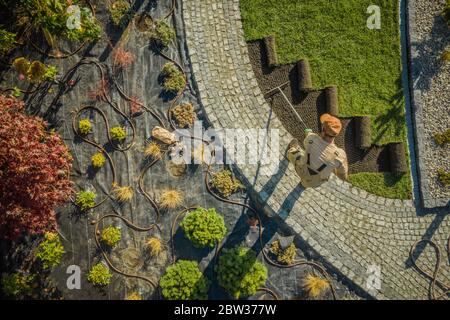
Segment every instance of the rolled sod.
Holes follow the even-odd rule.
[[[406,159],[405,146],[403,142],[399,142],[401,143],[391,143],[388,145],[389,149],[390,164],[391,170],[392,172],[399,173],[403,173],[407,172],[407,163]]]
[[[334,116],[338,116],[339,112],[338,97],[338,90],[337,86],[330,86],[326,88],[325,89],[326,100],[327,108],[327,113],[328,113]]]
[[[270,35],[264,38],[264,43],[267,59],[268,65],[271,67],[278,65],[278,59],[276,51],[276,40],[275,35]]]
[[[368,116],[365,116],[361,117],[356,117],[355,120],[355,145],[359,148],[363,149],[367,149],[371,147],[372,143],[371,138],[371,118]]]
[[[297,67],[298,77],[299,83],[298,83],[300,92],[301,91],[308,91],[312,90],[312,83],[310,69],[309,61],[307,59],[303,59],[297,62]]]

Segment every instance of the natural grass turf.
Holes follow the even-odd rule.
[[[391,142],[405,141],[406,133],[404,99],[401,80],[401,67],[399,17],[399,0],[241,0],[241,10],[246,40],[257,40],[271,34],[276,34],[277,52],[280,64],[285,64],[295,62],[302,58],[308,58],[311,66],[313,84],[315,88],[323,88],[329,85],[337,85],[339,90],[340,117],[351,116],[370,115],[372,119],[372,142],[381,145]],[[394,198],[409,198],[411,193],[409,174],[397,181],[382,174],[363,173],[352,176],[350,180],[354,184],[376,194]],[[371,30],[367,28],[367,8],[373,4],[381,6],[381,30]]]
[[[323,88],[329,85],[337,85],[339,89],[340,116],[373,115],[373,131],[372,136],[374,143],[381,144],[403,140],[405,132],[404,101],[401,82],[401,69],[398,0],[392,0],[263,0],[241,0],[241,10],[246,40],[261,39],[270,34],[276,34],[277,51],[280,63],[285,64],[295,62],[302,58],[308,58],[311,65],[312,78],[314,87]],[[381,30],[371,30],[367,29],[367,7],[372,4],[380,5],[381,11]]]
[[[349,175],[349,179],[350,183],[370,192],[370,193],[387,198],[400,199],[411,199],[411,187],[412,189],[409,173],[398,175],[391,173],[360,173]]]

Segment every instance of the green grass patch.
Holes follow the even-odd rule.
[[[241,10],[246,40],[249,41],[263,38],[271,33],[276,36],[278,58],[281,64],[293,63],[303,58],[308,58],[311,65],[312,78],[314,87],[321,88],[336,84],[339,88],[340,117],[366,115],[370,115],[372,119],[372,140],[374,144],[383,145],[392,142],[406,141],[405,104],[401,78],[402,74],[399,17],[399,4],[397,0],[341,0],[337,1],[321,0],[241,0]],[[411,197],[411,187],[409,173],[399,179],[388,173],[363,173],[350,176],[350,182],[372,193],[388,197],[405,199]],[[371,30],[367,28],[367,20],[369,16],[366,9],[371,5],[378,5],[381,10],[381,30]]]
[[[409,173],[398,175],[400,174],[388,173],[359,173],[349,175],[349,180],[352,184],[373,194],[387,198],[398,199],[411,199],[412,193],[412,187]]]
[[[401,141],[405,135],[404,99],[401,81],[401,67],[399,21],[399,5],[397,0],[341,0],[337,1],[321,0],[312,1],[308,0],[241,0],[241,10],[246,40],[261,39],[270,34],[276,34],[277,50],[280,63],[285,64],[295,62],[302,58],[308,58],[311,66],[313,84],[317,89],[336,84],[339,90],[340,116],[373,115],[373,141],[378,144]],[[367,7],[372,4],[379,5],[381,9],[381,30],[371,30],[367,28]]]

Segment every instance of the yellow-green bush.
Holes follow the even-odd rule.
[[[105,286],[109,284],[112,276],[111,272],[110,272],[108,267],[101,263],[97,263],[99,264],[94,265],[88,274],[87,279],[91,283],[96,286]]]
[[[104,166],[106,159],[102,152],[97,152],[99,153],[95,153],[91,158],[91,163],[94,168],[100,168]]]
[[[125,128],[118,126],[110,129],[110,133],[111,139],[118,141],[121,141],[125,139],[126,137],[126,133]]]
[[[92,130],[92,125],[89,119],[80,119],[78,125],[79,132],[84,135],[89,134]]]
[[[36,258],[41,261],[45,269],[51,268],[57,266],[60,262],[62,256],[65,252],[64,248],[57,233],[47,232],[44,237],[44,241],[40,243],[37,249]]]
[[[110,226],[109,226],[102,230],[101,238],[102,242],[103,242],[111,247],[112,247],[116,246],[121,239],[121,231],[118,227]]]

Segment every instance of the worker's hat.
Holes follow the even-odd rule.
[[[342,126],[341,121],[337,118],[327,113],[326,113],[322,115],[321,115],[320,119],[324,132],[328,135],[333,137],[337,136],[340,132],[342,128]]]

